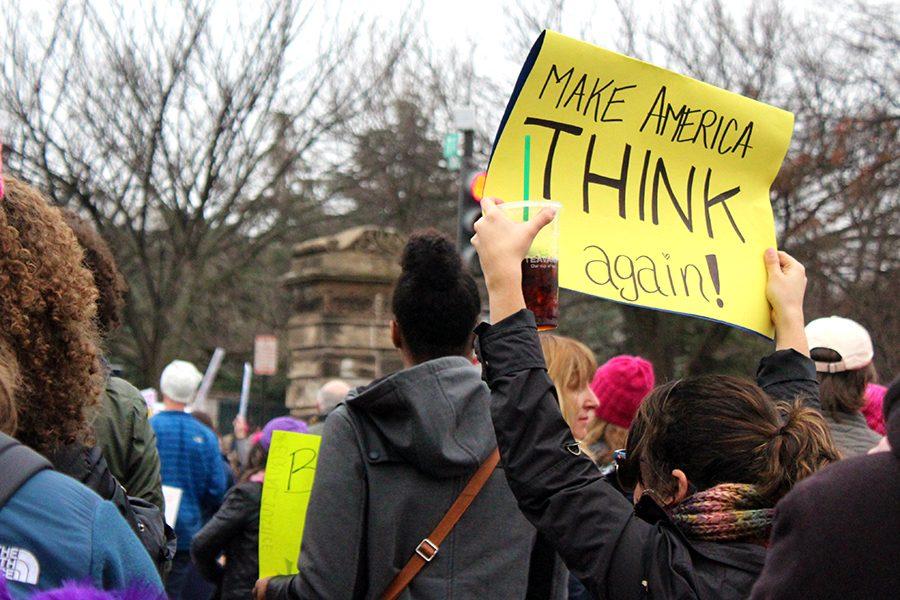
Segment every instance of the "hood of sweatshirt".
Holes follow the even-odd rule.
[[[480,369],[461,355],[432,360],[398,372],[353,391],[345,402],[348,407],[359,415],[366,429],[372,429],[385,451],[415,466],[418,470],[435,477],[452,477],[472,472],[497,445],[489,410],[490,394],[487,385],[482,381]]]

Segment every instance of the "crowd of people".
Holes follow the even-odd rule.
[[[321,387],[314,421],[279,416],[253,434],[243,418],[235,419],[232,440],[223,444],[207,414],[192,409],[203,374],[190,362],[175,359],[162,372],[158,387],[164,409],[151,416],[139,390],[112,373],[103,353],[104,338],[119,326],[127,288],[108,247],[89,223],[50,205],[34,187],[4,176],[0,213],[0,474],[0,598],[220,599],[469,598],[890,598],[900,589],[900,383],[879,386],[871,340],[865,328],[845,317],[804,320],[805,268],[786,253],[769,250],[764,257],[776,336],[773,353],[761,358],[754,380],[716,374],[657,382],[652,364],[640,356],[619,355],[602,363],[583,342],[552,333],[539,333],[522,295],[520,265],[531,240],[552,215],[542,212],[526,223],[511,223],[488,198],[474,239],[486,282],[492,324],[478,323],[483,308],[479,288],[449,239],[431,230],[411,235],[401,258],[402,272],[393,289],[390,335],[404,368],[356,389],[337,379]],[[258,534],[267,455],[277,430],[323,436],[296,574],[258,580]],[[174,530],[165,519],[164,489],[178,490]]]

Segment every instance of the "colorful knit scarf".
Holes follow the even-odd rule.
[[[705,541],[743,541],[765,544],[768,539],[774,516],[774,509],[769,501],[760,496],[755,486],[748,484],[726,483],[694,494],[669,510],[670,518],[686,536]]]

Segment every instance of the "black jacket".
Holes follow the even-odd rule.
[[[479,354],[492,395],[492,417],[506,475],[523,513],[556,548],[571,571],[595,597],[622,600],[644,598],[746,598],[763,566],[766,551],[762,546],[746,543],[715,543],[689,540],[646,498],[636,507],[603,478],[590,460],[567,450],[574,442],[569,428],[560,415],[553,385],[547,374],[533,315],[525,309],[493,326],[482,325],[477,329]],[[812,361],[792,350],[777,352],[762,361],[757,377],[760,385],[776,398],[792,399],[803,393],[817,407],[818,386]]]
[[[753,590],[753,599],[880,599],[896,598],[900,592],[900,403],[895,403],[886,422],[891,451],[849,458],[832,465],[798,484],[777,506],[770,548],[764,570]],[[900,383],[895,383],[891,389],[897,394]]]
[[[258,538],[262,483],[246,482],[237,485],[228,492],[221,507],[192,540],[191,553],[193,560],[203,577],[217,586],[217,598],[224,600],[245,600],[251,597],[253,587],[258,577]],[[225,556],[225,567],[220,566],[217,561],[220,554]]]

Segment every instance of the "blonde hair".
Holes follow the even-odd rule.
[[[556,388],[561,412],[564,419],[571,429],[577,417],[577,410],[574,402],[571,398],[571,391],[580,390],[589,385],[597,368],[596,358],[591,350],[581,342],[567,337],[544,333],[539,336],[549,376]]]
[[[594,446],[598,441],[602,441],[606,447],[606,451],[601,454],[595,454],[594,459],[600,465],[604,465],[612,461],[612,453],[616,450],[625,448],[629,430],[608,422],[602,419],[596,418],[591,424],[583,441],[583,444],[588,447]]]

